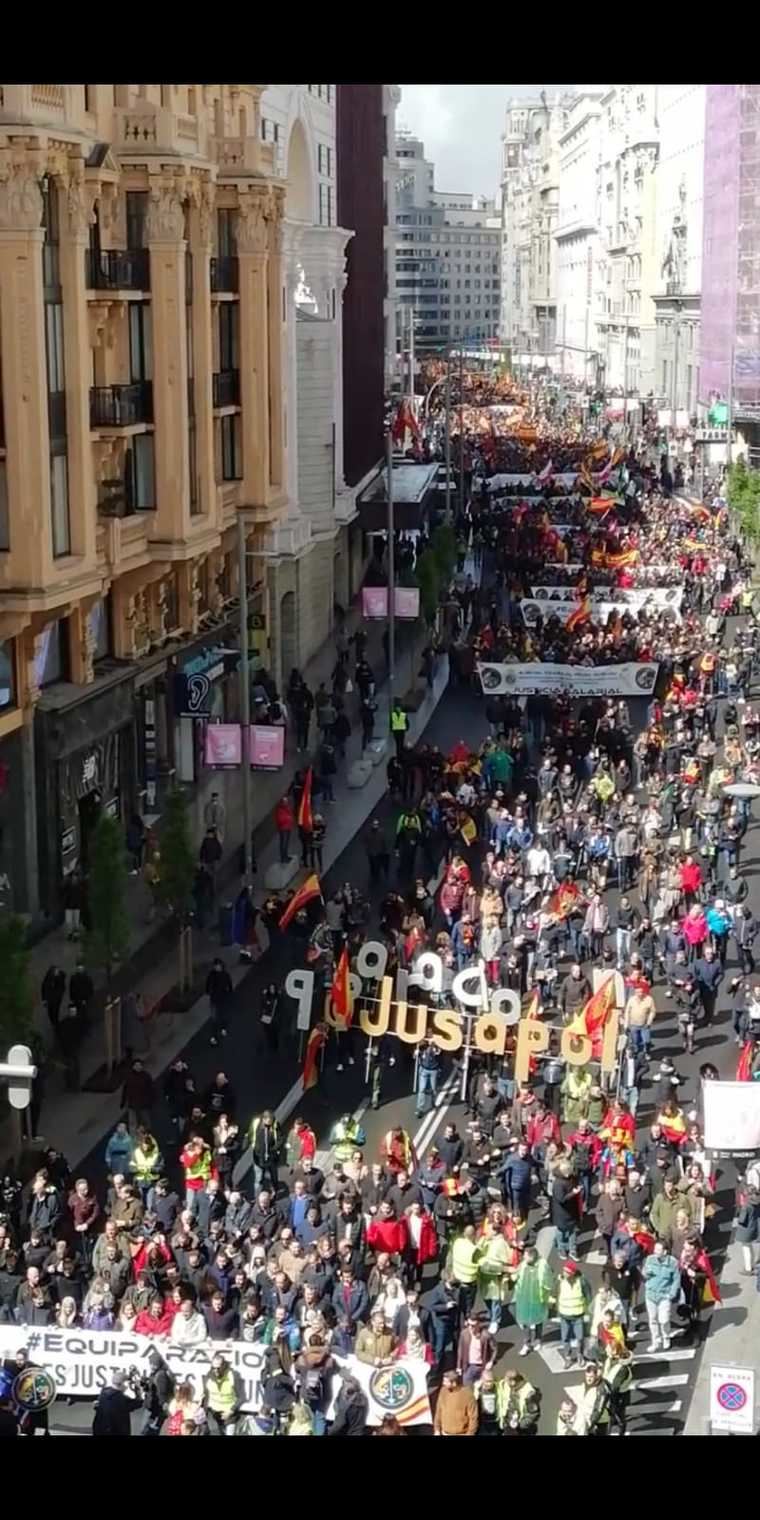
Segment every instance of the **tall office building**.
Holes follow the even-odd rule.
[[[396,285],[400,329],[404,333],[405,309],[414,311],[416,344],[420,350],[442,348],[454,342],[465,341],[471,346],[493,345],[498,338],[500,301],[500,222],[494,202],[464,193],[435,191],[433,166],[425,157],[421,140],[399,133],[396,140],[399,169],[397,196]]]

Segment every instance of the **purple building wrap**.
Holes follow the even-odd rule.
[[[705,146],[704,209],[699,400],[707,405],[715,392],[725,399],[728,393],[731,350],[734,346],[733,394],[735,407],[760,407],[760,85],[719,84],[707,86]]]

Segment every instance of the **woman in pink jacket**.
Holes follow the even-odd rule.
[[[695,904],[689,910],[683,922],[683,932],[690,950],[690,960],[695,960],[703,943],[707,938],[709,933],[706,919],[703,909]]]

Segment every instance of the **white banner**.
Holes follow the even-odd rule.
[[[177,1381],[190,1381],[199,1397],[214,1355],[222,1353],[244,1384],[243,1410],[255,1412],[259,1406],[259,1390],[266,1347],[240,1342],[207,1341],[196,1347],[175,1346],[169,1339],[109,1332],[66,1330],[47,1328],[0,1326],[0,1357],[9,1358],[20,1348],[26,1348],[30,1361],[45,1368],[53,1378],[60,1395],[96,1398],[114,1371],[136,1368],[146,1377],[149,1373],[148,1353],[157,1349]]]
[[[651,697],[655,686],[659,666],[655,664],[624,663],[604,666],[561,665],[544,662],[530,662],[519,664],[477,664],[484,694],[490,696],[506,694],[528,695],[538,693],[548,695],[567,695],[574,698],[589,696]]]
[[[392,1415],[403,1425],[433,1424],[427,1385],[428,1367],[424,1361],[401,1359],[387,1367],[375,1368],[352,1356],[341,1361],[341,1367],[352,1374],[360,1384],[369,1402],[368,1427],[379,1426],[386,1415]],[[335,1399],[339,1390],[339,1379],[333,1380],[333,1396],[326,1414],[328,1421],[333,1418]]]
[[[635,590],[624,588],[614,588],[614,597],[610,597],[611,587],[597,589],[590,593],[592,616],[604,623],[612,612],[630,613],[637,617],[642,610],[650,614],[668,611],[676,622],[681,622],[680,608],[684,590],[680,587]],[[539,614],[545,619],[553,615],[566,622],[579,605],[581,599],[574,587],[533,587],[532,599],[523,599],[520,604],[525,624],[535,623]]]
[[[760,1151],[760,1082],[716,1081],[703,1082],[704,1124],[704,1142],[706,1149],[734,1154]]]
[[[48,1370],[60,1395],[95,1399],[117,1369],[127,1373],[134,1368],[143,1376],[150,1375],[149,1353],[154,1349],[163,1358],[176,1381],[189,1381],[199,1399],[214,1356],[222,1353],[243,1383],[242,1410],[255,1413],[260,1408],[260,1389],[266,1346],[243,1342],[207,1341],[196,1347],[179,1347],[166,1338],[108,1332],[0,1325],[0,1357],[9,1359],[23,1347],[32,1363]],[[368,1425],[378,1426],[386,1414],[394,1414],[401,1424],[433,1423],[427,1388],[427,1365],[415,1360],[400,1360],[385,1368],[374,1368],[353,1357],[340,1360],[340,1366],[353,1373],[363,1388],[370,1403]],[[340,1384],[336,1376],[326,1418],[330,1419]]]

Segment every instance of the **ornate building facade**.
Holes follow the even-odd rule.
[[[100,805],[126,821],[134,809],[154,818],[170,776],[196,785],[201,803],[207,783],[191,679],[204,696],[200,715],[237,720],[238,515],[245,512],[251,651],[281,681],[331,633],[334,599],[345,601],[351,590],[347,541],[351,500],[342,483],[341,311],[348,234],[335,226],[326,193],[332,86],[4,84],[0,94],[0,889],[21,910],[58,912],[65,877],[87,865],[88,836]],[[277,141],[265,123],[277,119]]]

